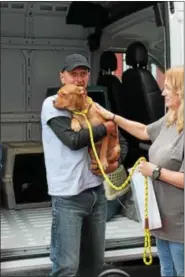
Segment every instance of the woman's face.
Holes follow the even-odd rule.
[[[162,93],[162,96],[164,96],[165,102],[166,107],[171,109],[176,110],[178,109],[180,105],[180,101],[179,96],[175,91],[172,91],[172,89],[168,81],[165,79],[164,85],[164,89]]]

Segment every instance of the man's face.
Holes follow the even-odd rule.
[[[69,84],[73,84],[79,86],[83,86],[85,88],[87,87],[89,79],[89,73],[88,69],[80,67],[78,67],[69,72],[67,71],[65,71],[60,73],[60,79],[62,83],[62,84],[66,85]]]

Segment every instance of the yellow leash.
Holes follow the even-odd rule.
[[[74,111],[73,113],[78,115],[82,115],[85,119],[87,124],[90,136],[91,145],[100,170],[104,178],[108,184],[110,186],[114,189],[117,190],[121,190],[127,186],[131,180],[133,174],[135,170],[141,161],[145,161],[147,160],[143,157],[139,158],[134,165],[131,170],[128,177],[127,178],[123,184],[118,187],[113,184],[108,177],[104,171],[103,167],[98,156],[95,146],[93,136],[92,128],[86,115],[88,112],[87,108],[86,110],[80,112]],[[147,265],[151,265],[153,260],[152,258],[151,247],[151,236],[149,228],[148,213],[148,182],[147,177],[145,177],[144,182],[145,187],[144,208],[145,225],[144,232],[144,243],[143,262]],[[89,100],[91,101],[90,97]]]

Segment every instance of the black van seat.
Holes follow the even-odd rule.
[[[164,115],[164,103],[163,98],[161,95],[161,91],[157,82],[150,71],[147,69],[148,57],[148,53],[146,47],[140,42],[133,42],[128,48],[126,52],[126,64],[132,67],[123,72],[122,77],[122,83],[123,91],[122,89],[121,99],[123,103],[124,107],[122,110],[122,114],[128,118],[134,120],[147,124],[155,121]]]
[[[132,67],[123,72],[122,77],[122,93],[120,99],[120,103],[122,104],[121,115],[131,120],[140,122],[144,124],[149,124],[157,120],[164,115],[164,101],[161,95],[161,91],[159,87],[157,82],[150,71],[147,69],[148,57],[148,52],[145,46],[140,42],[133,42],[128,48],[126,52],[126,64]],[[130,135],[126,134],[129,143],[130,155],[128,155],[128,159],[131,158],[133,163],[139,156],[143,154],[142,150],[135,150],[139,148],[139,140]]]
[[[117,60],[116,56],[113,52],[109,51],[104,51],[106,52],[103,52],[100,58],[100,71],[97,82],[97,85],[101,85],[107,87],[107,92],[111,107],[111,111],[117,114],[120,114],[120,104],[119,100],[120,96],[119,96],[122,92],[122,88],[121,81],[115,76],[111,73],[117,69]]]

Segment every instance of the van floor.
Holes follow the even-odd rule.
[[[1,210],[1,258],[18,257],[16,256],[33,255],[44,254],[49,253],[50,235],[51,227],[51,207],[46,207],[44,208],[36,208],[17,210]],[[118,215],[109,222],[107,222],[106,231],[106,249],[124,248],[137,246],[135,245],[142,246],[143,244],[143,231],[141,228],[140,223],[134,221],[120,215]]]

